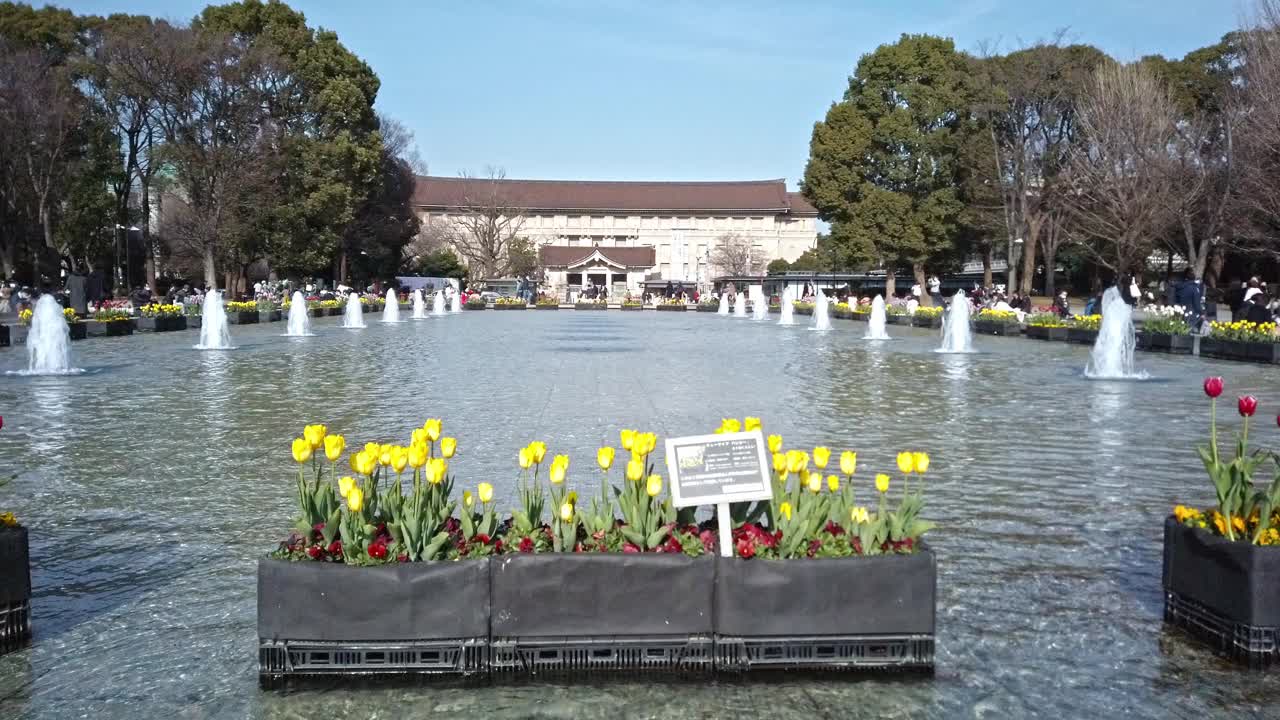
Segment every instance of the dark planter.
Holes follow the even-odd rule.
[[[187,329],[200,329],[202,326],[202,315],[189,315],[185,317]]]
[[[598,310],[600,311],[607,310],[607,303],[575,303],[574,308],[576,310]]]
[[[527,305],[523,304],[516,304],[496,303],[492,306],[494,310],[512,311],[523,310],[527,310]]]
[[[1083,344],[1092,345],[1096,343],[1098,330],[1081,328],[1069,327],[1067,330],[1067,342],[1079,344]]]
[[[30,330],[29,326],[18,324],[13,325],[6,325],[5,327],[8,331],[8,345],[14,345],[25,344],[27,336]]]
[[[910,324],[915,327],[931,328],[936,329],[941,327],[942,323],[942,316],[926,316],[912,315]]]
[[[465,310],[474,311],[480,311],[486,309],[486,305],[483,303],[472,303],[468,302],[463,305]]]
[[[1146,351],[1161,352],[1172,354],[1191,354],[1194,346],[1194,338],[1190,335],[1178,335],[1138,332],[1136,336],[1137,342],[1137,349]]]
[[[92,321],[86,321],[86,331],[88,336],[97,337],[116,337],[120,336],[131,335],[135,328],[135,321],[131,319],[104,322]]]
[[[687,305],[681,304],[672,305],[668,304],[660,303],[656,306],[656,310],[664,312],[687,312]]]
[[[718,668],[743,670],[799,668],[845,669],[859,667],[932,668],[936,609],[936,557],[926,548],[917,554],[822,559],[768,560],[720,559],[716,577],[715,626]]]
[[[491,568],[492,615],[490,622],[493,672],[520,674],[616,671],[706,672],[712,670],[712,606],[716,565],[714,556],[691,557],[665,554],[547,554],[493,557]]]
[[[911,322],[911,317],[906,315],[892,314],[886,313],[886,325],[909,325]]]
[[[1025,329],[1025,334],[1027,338],[1049,341],[1066,341],[1068,333],[1068,328],[1064,326],[1038,326],[1028,325]]]
[[[714,304],[699,304],[695,307],[697,312],[714,313],[718,311],[718,306]],[[769,312],[776,312],[772,307]]]
[[[309,317],[314,318],[319,318],[326,317],[328,313],[325,308],[315,307],[310,307],[307,312]]]
[[[70,339],[74,341],[83,340],[88,337],[88,323],[83,321],[78,321],[70,324],[69,323]]]
[[[1205,337],[1201,339],[1200,356],[1205,357],[1272,364],[1280,363],[1280,344],[1274,343],[1246,342],[1225,340]]]
[[[621,311],[631,311],[629,312],[639,311],[643,310],[643,305],[639,304],[627,304],[625,303],[621,305]]]
[[[160,316],[158,317],[141,317],[135,320],[138,331],[161,332],[166,332],[179,331],[187,329],[186,317]]]
[[[258,562],[258,601],[259,673],[264,682],[292,676],[382,673],[443,674],[465,675],[484,671],[491,600],[487,559],[452,562],[394,564],[375,567],[356,567],[324,562],[295,562],[267,559]]]
[[[558,311],[560,308],[558,303],[556,304],[539,304],[534,306],[538,310],[545,310]]]
[[[260,323],[274,322],[278,322],[282,320],[282,312],[279,310],[271,310],[273,311],[258,312]]]
[[[794,315],[805,316],[812,316],[815,308],[793,308]]]
[[[325,308],[327,316],[334,317],[342,316],[344,313],[344,308],[340,307],[336,307],[332,308]]]
[[[854,313],[850,310],[843,310],[832,308],[829,315],[833,318],[842,319],[852,319]]]
[[[226,314],[228,323],[237,325],[242,324],[257,324],[260,320],[258,311],[244,311],[232,312],[228,311]]]
[[[1185,526],[1168,516],[1165,522],[1162,582],[1165,593],[1165,620],[1208,641],[1230,657],[1257,666],[1266,665],[1280,658],[1280,605],[1274,601],[1280,589],[1280,548],[1255,546],[1247,542],[1233,542],[1200,529]]]
[[[1008,336],[1018,334],[1020,326],[1016,323],[1009,323],[980,320],[975,319],[972,324],[974,331],[982,334],[1002,336]]]
[[[870,312],[853,312],[851,319],[855,321],[866,322],[869,320]]]
[[[781,314],[781,307],[777,305],[770,305],[768,308],[768,314]]]
[[[10,330],[8,325],[0,325],[0,347],[7,347],[11,346],[11,337]]]
[[[30,611],[31,583],[30,578],[28,536],[26,527],[8,528],[0,528],[0,655],[25,646],[31,637]]]

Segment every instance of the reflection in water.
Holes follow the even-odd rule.
[[[727,708],[768,708],[772,718],[808,718],[857,708],[860,716],[1024,717],[1043,707],[1071,707],[1073,716],[1165,717],[1172,705],[1185,717],[1240,717],[1280,694],[1280,676],[1243,674],[1196,644],[1160,631],[1160,522],[1172,503],[1213,501],[1192,448],[1206,433],[1200,379],[1222,373],[1233,392],[1275,390],[1270,368],[1151,356],[1141,361],[1166,383],[1094,383],[1080,376],[1088,348],[1010,338],[984,338],[982,355],[935,355],[936,332],[896,325],[893,343],[864,343],[863,324],[837,319],[820,341],[802,327],[726,322],[703,313],[466,313],[453,322],[374,325],[361,332],[327,332],[324,342],[286,342],[272,324],[237,326],[237,353],[193,353],[184,333],[152,334],[78,345],[81,360],[103,370],[80,378],[0,381],[0,476],[19,475],[1,501],[32,527],[37,592],[35,645],[0,660],[0,717],[59,718],[85,715],[343,718],[394,714],[412,702],[434,716],[716,717]],[[453,465],[461,487],[494,482],[500,508],[513,503],[516,449],[534,438],[571,457],[575,489],[595,489],[595,448],[616,442],[620,427],[651,429],[665,435],[709,432],[726,416],[758,415],[792,447],[827,446],[859,452],[858,500],[870,502],[875,472],[891,472],[898,449],[928,450],[935,460],[926,478],[926,516],[941,526],[928,539],[939,555],[938,672],[935,677],[781,678],[778,683],[553,685],[465,688],[324,689],[286,695],[256,692],[254,562],[289,530],[294,512],[288,442],[308,422],[325,422],[355,447],[376,439],[405,443],[409,429],[437,416],[461,444]],[[22,352],[0,351],[0,371],[25,367]],[[334,328],[341,318],[325,318],[316,328]],[[805,703],[777,703],[782,693]]]

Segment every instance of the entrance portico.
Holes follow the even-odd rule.
[[[653,247],[594,247],[588,248],[545,245],[539,249],[540,260],[544,270],[546,281],[555,297],[567,297],[593,286],[607,288],[610,298],[620,298],[629,292],[638,293],[647,273],[653,269],[655,253]]]

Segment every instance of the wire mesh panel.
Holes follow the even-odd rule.
[[[713,670],[713,642],[710,636],[631,637],[612,636],[608,637],[542,638],[494,638],[492,642],[491,670],[494,674],[557,675],[586,675],[619,671],[683,675],[707,674]]]
[[[802,669],[836,671],[901,669],[932,669],[934,664],[934,637],[930,635],[905,635],[901,636],[818,636],[796,637],[716,637],[716,668],[721,671],[738,672],[775,669]]]
[[[30,602],[26,600],[15,603],[0,604],[0,654],[12,651],[20,648],[27,644],[31,637]]]
[[[356,676],[382,674],[465,676],[485,672],[487,668],[488,644],[485,638],[462,639],[422,642],[372,642],[368,643],[260,640],[259,658],[260,676],[276,679],[322,675],[341,675]]]
[[[1166,591],[1165,618],[1167,622],[1184,629],[1214,646],[1217,650],[1236,660],[1257,668],[1267,667],[1280,658],[1280,627],[1259,627],[1236,622],[1199,603],[1183,597],[1176,592]]]

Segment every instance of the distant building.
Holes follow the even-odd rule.
[[[750,242],[761,259],[754,271],[763,274],[767,263],[779,257],[791,262],[816,244],[817,211],[797,193],[787,191],[784,180],[717,182],[625,182],[506,180],[418,177],[413,202],[423,222],[454,222],[476,204],[476,188],[494,182],[500,188],[504,206],[518,209],[522,216],[518,234],[537,244],[545,281],[558,296],[590,284],[608,286],[613,296],[639,291],[645,281],[668,281],[706,287],[720,271],[710,266],[711,251],[719,237],[733,233]]]

